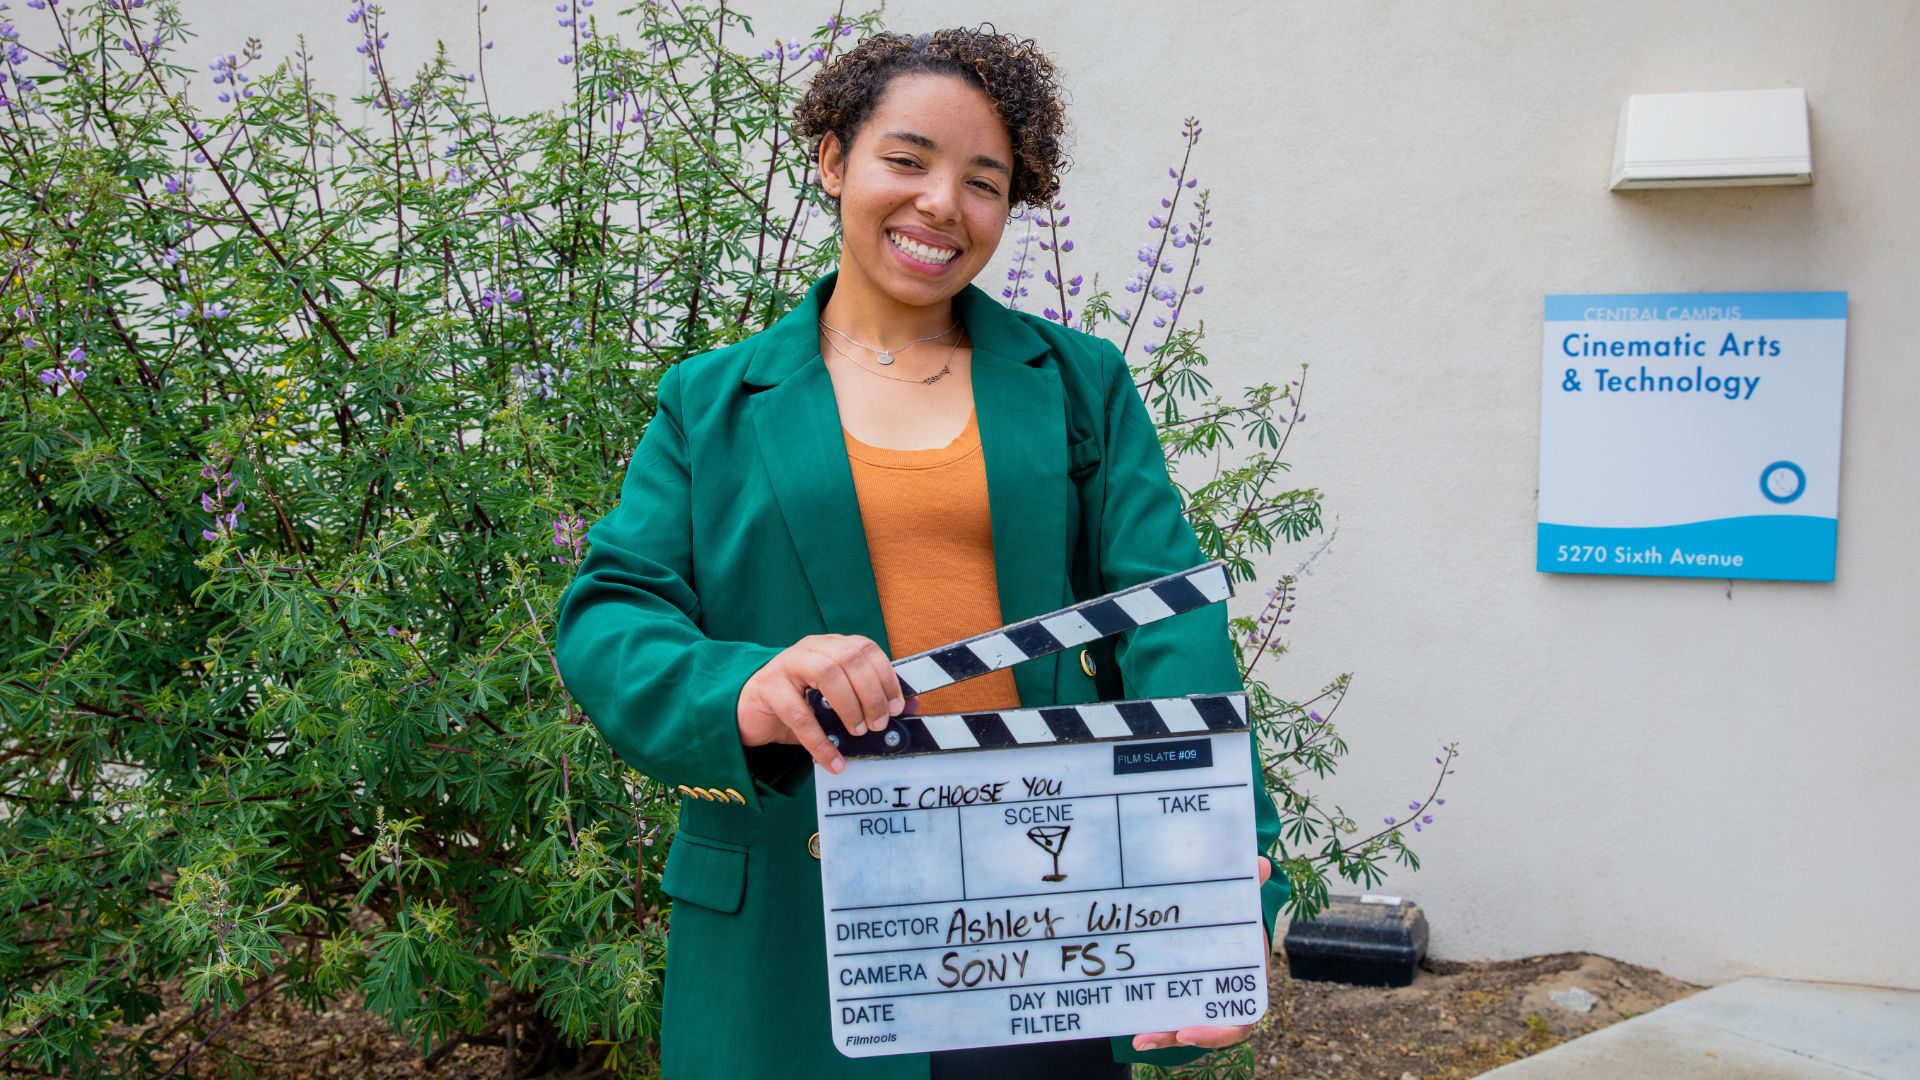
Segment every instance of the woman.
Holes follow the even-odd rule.
[[[556,649],[565,685],[624,761],[682,792],[681,818],[661,884],[672,898],[662,1040],[667,1077],[1127,1077],[1129,1060],[1175,1064],[1247,1037],[1248,1027],[1196,1027],[1123,1038],[853,1059],[837,1052],[830,1035],[812,765],[844,768],[803,698],[811,686],[858,732],[899,715],[1242,690],[1223,607],[1216,604],[903,701],[890,660],[1204,562],[1122,355],[1106,340],[1002,307],[970,282],[993,256],[1014,205],[1041,205],[1055,194],[1063,119],[1048,60],[1027,42],[962,29],[912,37],[877,33],[820,70],[799,108],[794,128],[816,152],[821,185],[841,222],[841,261],[793,311],[759,334],[673,366],[659,382],[656,412],[629,464],[618,505],[586,534],[592,547],[560,605]],[[1268,931],[1288,888],[1256,853]],[[1263,787],[1254,800],[1260,845],[1276,839],[1279,821]]]

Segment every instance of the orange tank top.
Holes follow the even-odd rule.
[[[892,660],[1003,626],[998,597],[987,483],[976,412],[970,411],[965,430],[945,447],[907,450],[870,446],[843,430]],[[1017,708],[1021,705],[1011,669],[1003,669],[921,694],[916,713],[927,714]]]

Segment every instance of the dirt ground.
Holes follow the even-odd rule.
[[[1507,961],[1468,964],[1428,961],[1408,987],[1387,989],[1284,979],[1284,961],[1276,956],[1271,1007],[1255,1037],[1259,1076],[1302,1080],[1448,1080],[1477,1076],[1491,1069],[1686,996],[1702,989],[1655,971],[1589,953],[1562,953]],[[1590,1013],[1581,1014],[1551,1002],[1548,994],[1578,987],[1596,998]]]
[[[1289,980],[1278,956],[1272,978],[1272,1007],[1255,1036],[1259,1076],[1300,1080],[1449,1080],[1466,1078],[1700,990],[1655,971],[1587,953],[1565,953],[1501,962],[1468,964],[1433,962],[1407,988],[1385,989]],[[244,1075],[300,1080],[437,1076],[486,1080],[508,1077],[505,1045],[461,1045],[431,1068],[382,1022],[358,1009],[358,998],[344,1000],[317,1016],[276,995],[267,995],[238,1019],[213,1030],[180,1028],[153,1057],[166,1069],[197,1044],[202,1045],[175,1076],[205,1078]],[[1590,1013],[1579,1014],[1550,1002],[1548,993],[1579,986],[1597,999]],[[167,988],[168,1011],[141,1026],[150,1032],[166,1032],[185,1016],[176,986]],[[523,1057],[518,1076],[591,1076],[594,1070],[543,1068]]]

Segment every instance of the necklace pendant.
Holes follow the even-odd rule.
[[[884,366],[893,364],[895,359],[891,351],[881,351],[877,357],[877,362]]]

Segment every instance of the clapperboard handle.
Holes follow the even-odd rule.
[[[1222,560],[1213,561],[891,662],[906,696],[923,693],[1119,633],[1231,597],[1233,585]],[[914,716],[893,717],[882,731],[852,735],[817,689],[808,688],[806,696],[829,739],[845,757],[862,757],[1017,744],[1022,741],[997,713],[975,713],[925,718],[940,721],[956,719],[968,729],[946,740]],[[1197,709],[1207,729],[1245,728],[1244,695],[1214,695],[1111,703],[1131,725],[1151,729],[1158,718],[1165,730],[1179,730],[1154,714],[1166,709]],[[1083,731],[1089,718],[1080,714],[1087,706],[1038,709],[1048,726]]]

